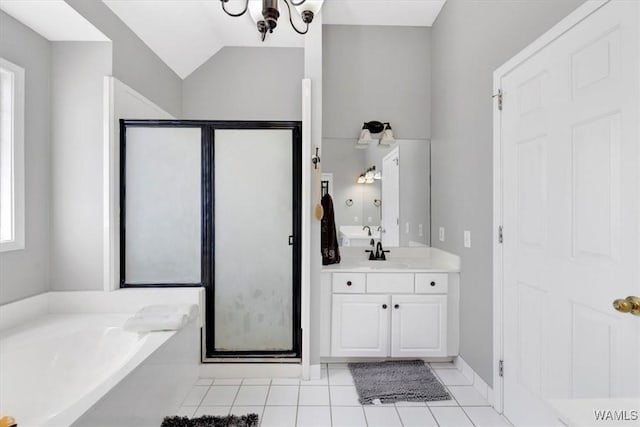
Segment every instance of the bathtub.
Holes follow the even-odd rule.
[[[164,416],[173,414],[198,376],[199,350],[199,326],[194,320],[182,331],[166,331],[140,334],[124,331],[122,326],[130,314],[91,313],[47,313],[0,332],[0,414],[14,416],[20,427],[33,426],[133,426],[159,425]]]

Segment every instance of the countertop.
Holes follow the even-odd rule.
[[[355,272],[388,273],[417,272],[442,273],[455,273],[460,272],[460,260],[458,256],[435,248],[390,248],[392,252],[386,253],[387,261],[368,261],[368,254],[363,251],[367,248],[343,247],[341,251],[341,263],[321,267],[323,272]]]

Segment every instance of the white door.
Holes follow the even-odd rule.
[[[640,294],[638,237],[639,233],[639,105],[640,1],[612,1],[583,20],[501,78],[504,101],[502,114],[503,192],[503,312],[504,412],[514,425],[554,425],[558,422],[546,404],[549,399],[640,397],[640,318],[616,312],[612,307],[613,299]]]
[[[438,357],[447,355],[446,339],[447,299],[446,295],[392,295],[391,357]]]
[[[384,357],[389,356],[389,327],[390,297],[386,295],[333,295],[332,313],[331,354],[335,357],[341,356]]]
[[[397,147],[389,153],[383,158],[382,165],[382,184],[381,188],[382,208],[382,230],[381,239],[384,247],[395,247],[399,246],[399,153],[399,147]]]

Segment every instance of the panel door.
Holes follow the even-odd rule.
[[[214,147],[215,242],[214,307],[214,331],[214,348],[217,353],[263,355],[269,352],[292,352],[294,345],[294,279],[292,242],[294,207],[292,131],[287,129],[216,129]]]
[[[393,295],[392,299],[391,340],[391,357],[438,357],[447,355],[446,337],[447,295]]]
[[[640,319],[613,311],[612,301],[617,298],[640,294],[638,237],[639,153],[639,70],[638,63],[640,2],[612,1],[595,12],[503,78],[501,83],[505,98],[502,117],[503,170],[504,272],[504,412],[514,425],[556,425],[558,421],[547,405],[550,399],[640,397]]]
[[[389,355],[389,327],[390,297],[386,295],[333,295],[332,316],[331,353],[333,357],[346,356],[377,357],[385,357]]]

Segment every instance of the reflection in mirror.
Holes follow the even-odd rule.
[[[323,142],[323,191],[328,191],[333,200],[337,233],[342,246],[369,246],[372,238],[376,242],[381,239],[385,247],[430,246],[430,144],[428,140],[399,140],[392,146],[382,146],[375,143],[371,144],[365,149],[355,149],[353,139],[325,138]]]

